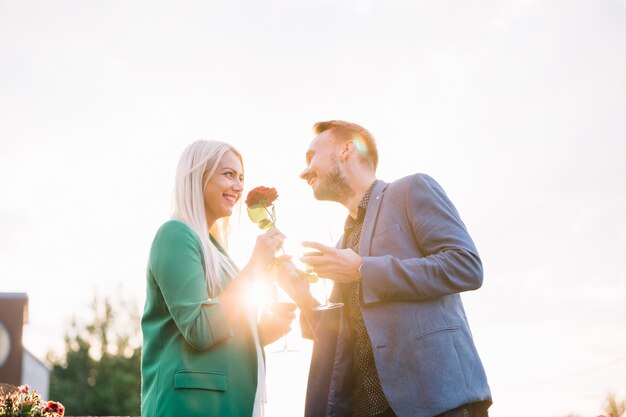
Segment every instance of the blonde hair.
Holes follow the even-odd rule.
[[[200,240],[204,259],[206,281],[209,294],[212,298],[216,296],[222,291],[222,281],[219,268],[218,250],[211,241],[209,233],[221,243],[225,245],[228,241],[229,219],[225,218],[219,219],[212,225],[210,231],[207,223],[204,202],[204,190],[209,181],[214,174],[220,161],[226,152],[231,151],[236,154],[243,166],[243,162],[240,154],[232,145],[219,141],[198,140],[190,144],[182,153],[177,167],[172,217],[183,222],[196,232]]]

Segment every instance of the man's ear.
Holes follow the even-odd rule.
[[[342,144],[341,151],[341,160],[342,162],[346,161],[353,150],[354,148],[354,144],[352,140],[347,140]]]

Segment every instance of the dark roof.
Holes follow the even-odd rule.
[[[19,292],[0,292],[0,299],[9,299],[28,300],[28,296],[27,293]]]

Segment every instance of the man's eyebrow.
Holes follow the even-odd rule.
[[[308,152],[307,150],[306,157],[306,161],[309,162],[311,158],[312,158],[315,153],[313,150],[309,150]]]

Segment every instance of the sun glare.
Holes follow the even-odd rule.
[[[249,287],[247,291],[246,298],[248,305],[254,306],[258,310],[262,309],[270,303],[275,298],[276,290],[270,286],[264,283],[259,280],[255,280]]]

